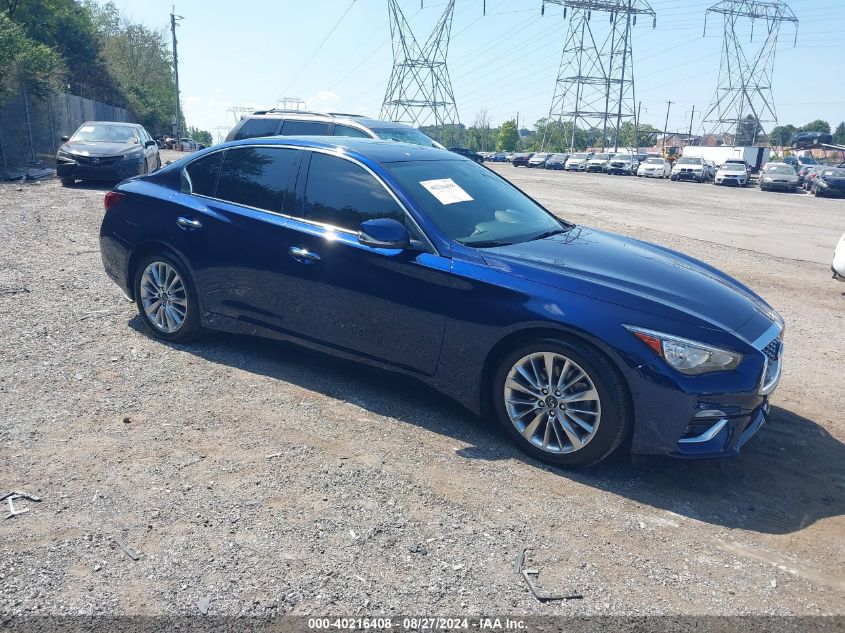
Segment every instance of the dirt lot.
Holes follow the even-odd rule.
[[[0,183],[0,491],[26,490],[44,501],[21,503],[30,513],[0,522],[0,616],[27,613],[80,614],[300,614],[839,614],[845,613],[845,395],[842,354],[845,347],[845,285],[830,281],[829,262],[834,243],[845,229],[845,201],[629,178],[519,170],[507,165],[494,167],[565,218],[681,249],[725,269],[766,296],[788,321],[787,362],[771,421],[735,460],[691,462],[621,458],[579,473],[549,469],[522,456],[496,428],[413,382],[283,345],[217,334],[189,346],[168,346],[146,336],[132,306],[101,270],[97,238],[104,192],[101,187]],[[516,572],[514,561],[525,547],[532,547],[540,584],[552,591],[579,591],[584,600],[538,604]],[[141,555],[136,562],[113,543],[120,536]]]

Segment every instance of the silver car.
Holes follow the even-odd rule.
[[[767,191],[775,189],[794,192],[798,189],[799,179],[797,173],[791,165],[784,163],[768,163],[760,177],[760,187],[761,191]]]

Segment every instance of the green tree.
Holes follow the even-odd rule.
[[[770,144],[774,147],[780,147],[788,145],[792,137],[799,129],[788,123],[787,125],[779,125],[772,129],[769,135]]]
[[[808,123],[801,127],[801,131],[810,132],[815,132],[830,133],[831,129],[829,123],[821,119],[817,119]]]
[[[840,122],[836,128],[833,134],[833,139],[835,144],[841,145],[845,144],[845,122]]]
[[[11,2],[7,1],[7,16],[22,28],[31,39],[46,46],[60,56],[67,69],[66,82],[71,84],[72,89],[82,93],[86,97],[118,103],[122,101],[120,91],[110,74],[102,57],[100,45],[89,8],[73,0],[30,0]]]
[[[116,6],[110,2],[100,5],[92,0],[86,0],[86,8],[92,19],[105,63],[130,108],[144,126],[154,134],[170,131],[175,108],[175,90],[172,71],[172,59],[164,29],[154,30],[121,16]],[[179,127],[185,130],[184,120]]]
[[[0,13],[0,105],[2,105],[21,83],[28,91],[42,98],[58,87],[64,71],[64,66],[60,57],[48,47],[35,41],[27,35],[23,28],[8,18],[6,14]]]
[[[213,145],[213,141],[212,134],[208,131],[199,129],[195,127],[189,127],[187,131],[188,136],[198,143],[207,146]]]
[[[508,120],[501,125],[496,142],[496,149],[499,151],[514,151],[516,150],[519,139],[515,120]]]
[[[634,148],[638,147],[641,148],[652,147],[657,144],[657,139],[660,134],[659,130],[649,124],[642,124],[637,129],[633,122],[627,121],[620,126],[618,143],[620,147]]]
[[[754,116],[749,114],[737,124],[734,141],[734,146],[750,146],[755,144],[759,135],[763,131],[759,122]]]

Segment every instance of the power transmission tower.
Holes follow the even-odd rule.
[[[618,149],[620,128],[623,122],[636,120],[632,44],[633,29],[640,14],[652,17],[652,27],[656,26],[656,15],[647,0],[543,0],[543,14],[547,3],[564,7],[564,19],[570,13],[557,80],[549,115],[550,121],[571,124],[569,147],[575,150],[577,129],[585,130],[587,145],[613,146]],[[608,14],[607,22],[593,18],[594,13]]]
[[[448,0],[444,11],[424,45],[420,46],[399,5],[398,0],[388,0],[394,63],[382,106],[380,118],[415,126],[434,125],[441,131],[441,140],[448,142],[459,119],[446,61],[452,21],[456,0]],[[450,126],[447,130],[442,126]]]
[[[719,79],[713,102],[702,120],[706,133],[732,137],[732,145],[753,145],[760,133],[766,133],[767,124],[777,124],[777,119],[772,90],[773,67],[779,31],[783,22],[793,23],[797,43],[798,19],[789,7],[781,1],[739,0],[722,0],[705,11],[705,35],[708,15],[714,13],[723,15],[724,30]],[[754,43],[754,28],[758,20],[762,22],[764,38]],[[743,29],[750,26],[750,40],[745,44]]]

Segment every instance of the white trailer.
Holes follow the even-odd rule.
[[[755,172],[768,162],[771,154],[771,149],[767,147],[753,146],[685,146],[682,151],[682,156],[697,157],[712,161],[719,167],[729,159],[738,160],[744,160],[751,168]]]

